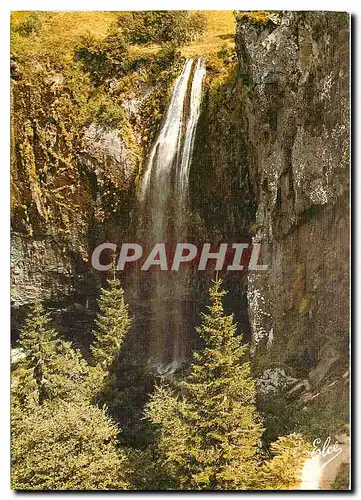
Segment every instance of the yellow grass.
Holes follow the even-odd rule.
[[[105,36],[111,24],[116,18],[116,13],[112,12],[97,12],[93,11],[83,12],[54,12],[36,11],[35,13],[39,16],[44,29],[41,31],[46,31],[53,37],[62,43],[66,40],[74,40],[79,38],[89,32],[93,35],[101,38]],[[26,19],[30,13],[29,11],[14,11],[11,16],[11,21],[14,26],[18,25]]]
[[[83,35],[90,33],[97,38],[101,39],[105,37],[112,23],[116,20],[115,12],[41,12],[35,12],[40,17],[41,24],[40,36],[35,37],[31,36],[19,41],[21,52],[30,54],[47,53],[53,51],[68,62],[71,62],[74,52],[74,48]],[[15,27],[22,23],[29,15],[30,11],[16,11],[11,13],[11,24]]]
[[[190,57],[198,55],[206,55],[218,52],[222,46],[226,46],[230,48],[234,47],[235,26],[236,27],[233,11],[204,11],[208,21],[208,25],[206,33],[195,41],[182,47],[181,52],[186,57]],[[129,50],[135,54],[142,55],[154,54],[159,49],[159,45],[151,44],[152,45],[140,46],[135,46],[129,47]]]
[[[30,37],[23,41],[28,53],[37,53],[54,48],[58,54],[62,54],[68,61],[72,56],[74,47],[82,36],[88,33],[100,39],[105,37],[111,25],[116,19],[117,12],[97,12],[93,11],[83,12],[42,12],[37,12],[43,25],[39,37]],[[205,55],[216,52],[224,45],[230,47],[234,46],[235,20],[232,11],[204,11],[207,17],[208,25],[206,33],[198,39],[182,48],[182,54],[187,57],[197,55]],[[156,44],[148,46],[136,46],[130,47],[130,51],[139,54],[153,54],[160,48]],[[11,16],[12,26],[17,26],[27,18],[29,11],[14,11]]]
[[[235,23],[235,19],[232,11],[204,11],[207,17],[208,23],[208,27],[206,33],[194,42],[182,48],[182,52],[184,56],[188,57],[196,55],[205,55],[219,51],[222,46],[227,45],[227,47],[234,47]]]

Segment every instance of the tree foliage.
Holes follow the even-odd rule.
[[[37,303],[27,318],[19,339],[20,353],[12,370],[12,487],[21,490],[120,490],[124,489],[247,490],[289,490],[298,487],[302,465],[310,455],[310,446],[298,433],[281,437],[267,449],[261,443],[262,427],[255,403],[255,385],[246,356],[247,349],[237,331],[232,315],[225,315],[222,302],[225,292],[217,280],[210,290],[210,303],[207,314],[203,314],[198,332],[204,343],[203,348],[194,353],[188,375],[156,387],[149,401],[146,397],[153,382],[143,383],[147,375],[141,365],[131,368],[132,361],[120,355],[124,340],[132,322],[119,280],[108,280],[109,288],[102,290],[99,302],[100,312],[97,319],[92,348],[93,366],[87,363],[68,341],[62,339],[50,325],[50,318]],[[124,441],[117,422],[127,421],[127,435]],[[150,432],[140,414],[145,403],[145,419],[154,426],[155,432]]]
[[[12,432],[12,485],[13,489],[40,490],[100,490],[107,489],[116,490],[128,488],[126,477],[128,473],[125,456],[117,449],[116,438],[118,430],[108,417],[103,409],[97,408],[84,401],[73,402],[54,400],[37,407],[33,412],[13,415]]]
[[[169,42],[173,42],[178,45],[182,45],[193,40],[198,36],[204,33],[208,24],[205,15],[199,11],[194,13],[187,11],[140,11],[134,12],[120,13],[118,20],[118,25],[128,43],[139,44],[143,44],[154,43],[159,44]]]
[[[37,404],[41,405],[44,401],[57,399],[70,400],[77,398],[80,393],[87,394],[87,380],[90,369],[78,350],[73,349],[70,343],[60,338],[57,332],[49,326],[50,320],[49,314],[45,313],[41,304],[37,303],[31,311],[20,334],[19,345],[23,350],[25,357],[17,367],[13,382],[17,385],[16,398],[18,402],[25,404]]]
[[[99,301],[99,312],[96,322],[96,328],[93,334],[93,343],[91,347],[95,368],[99,370],[101,383],[96,398],[100,404],[106,405],[110,414],[115,421],[121,425],[122,432],[119,438],[126,445],[144,448],[150,439],[149,423],[142,419],[144,405],[153,386],[153,375],[146,364],[142,359],[142,354],[132,351],[132,357],[125,349],[123,352],[123,345],[130,327],[133,321],[129,314],[128,307],[124,299],[124,292],[118,279],[108,280],[108,288],[102,289]]]
[[[204,348],[194,354],[190,372],[185,380],[171,386],[157,387],[146,409],[146,416],[158,429],[157,449],[162,463],[169,476],[167,487],[194,490],[229,490],[294,489],[299,482],[301,468],[310,451],[308,444],[300,435],[293,434],[279,439],[269,447],[272,458],[264,460],[265,450],[261,448],[262,424],[255,405],[255,384],[250,372],[250,365],[245,359],[246,347],[242,342],[242,336],[237,335],[233,316],[224,315],[222,300],[225,292],[221,287],[221,281],[216,281],[210,290],[211,303],[203,317],[198,331],[204,342]]]
[[[258,414],[255,406],[255,384],[250,375],[250,365],[245,360],[246,347],[242,343],[242,337],[236,335],[236,326],[232,316],[224,315],[222,299],[225,293],[221,288],[221,281],[216,281],[210,291],[211,303],[198,331],[205,344],[202,350],[195,353],[190,374],[180,386],[181,390],[179,396],[169,388],[158,388],[147,408],[147,416],[154,423],[159,425],[159,447],[165,462],[170,464],[182,488],[191,489],[246,489],[253,477],[262,432]]]
[[[255,485],[255,489],[270,490],[289,490],[294,489],[299,485],[300,479],[300,472],[304,463],[311,455],[311,446],[301,435],[297,434],[289,434],[291,435],[279,437],[276,442],[272,443],[270,447],[270,451],[273,457],[262,465],[259,471],[258,479]]]
[[[100,298],[98,302],[100,311],[96,320],[96,328],[93,333],[94,339],[91,351],[96,364],[100,364],[105,370],[108,370],[122,346],[125,336],[133,322],[129,315],[128,306],[125,302],[124,297],[124,291],[120,286],[120,281],[114,278],[113,280],[108,280],[109,289],[102,289]]]
[[[124,453],[118,447],[117,438],[119,430],[106,414],[106,409],[96,407],[91,403],[102,381],[103,373],[98,366],[94,367],[89,366],[78,351],[73,348],[70,343],[60,338],[56,331],[49,326],[50,318],[43,310],[41,304],[36,304],[28,317],[20,335],[19,344],[23,356],[15,364],[12,371],[12,486],[16,489],[54,490],[91,489],[123,489],[128,487],[126,478],[129,472]]]
[[[93,36],[89,35],[83,37],[75,52],[76,58],[81,61],[84,69],[91,74],[93,80],[95,85],[99,85],[104,79],[116,76],[121,77],[128,68],[128,48],[122,35],[119,30],[110,34],[101,41]]]

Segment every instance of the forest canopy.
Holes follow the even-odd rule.
[[[126,355],[122,348],[132,322],[119,280],[114,277],[100,293],[98,315],[95,321],[90,357],[86,359],[51,327],[51,318],[39,303],[34,306],[22,330],[18,344],[22,353],[14,362],[12,376],[12,488],[22,490],[224,490],[248,490],[267,489],[271,484],[273,489],[292,489],[299,484],[301,467],[309,455],[309,445],[300,435],[294,434],[282,438],[267,449],[262,448],[262,421],[256,407],[256,391],[247,356],[247,349],[231,315],[226,315],[223,308],[223,298],[226,293],[220,280],[214,281],[210,289],[210,303],[197,331],[204,342],[203,348],[194,352],[192,363],[186,374],[178,375],[169,381],[162,379],[154,380],[146,399],[134,400],[134,395],[121,383],[125,375],[122,368]],[[141,445],[123,435],[123,427],[135,426]],[[150,377],[151,373],[138,365],[136,378]],[[137,411],[140,402],[141,413],[130,414]]]

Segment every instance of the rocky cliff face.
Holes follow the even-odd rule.
[[[349,199],[348,195],[349,163],[349,74],[348,61],[349,19],[346,13],[281,13],[260,24],[247,15],[238,15],[236,41],[240,77],[246,87],[241,122],[247,138],[247,162],[242,166],[247,170],[257,208],[254,225],[254,240],[262,243],[263,259],[269,266],[268,272],[248,276],[248,300],[255,365],[258,372],[270,367],[283,367],[305,382],[299,390],[301,406],[329,396],[328,387],[347,399],[346,381],[348,376],[349,286]]]
[[[349,252],[348,243],[349,217],[349,120],[348,15],[341,13],[290,13],[263,16],[239,14],[237,19],[236,61],[232,55],[225,60],[228,69],[215,69],[209,64],[202,115],[199,123],[190,183],[193,209],[199,218],[197,224],[212,241],[228,240],[244,241],[250,238],[261,243],[263,261],[269,265],[268,272],[226,278],[226,285],[239,298],[228,297],[228,306],[236,315],[247,338],[251,338],[254,366],[264,398],[273,400],[276,391],[299,408],[312,406],[316,429],[325,408],[331,410],[327,418],[330,432],[335,432],[338,417],[343,422],[347,421]],[[305,418],[311,420],[311,413],[305,412]]]
[[[142,126],[149,125],[144,115],[144,110],[156,89],[138,89],[124,104],[124,111],[129,121],[126,132],[115,127],[91,122],[85,125],[78,117],[81,112],[73,90],[62,75],[44,76],[40,74],[37,85],[28,83],[19,73],[12,83],[13,120],[12,125],[12,230],[11,264],[12,268],[12,328],[15,335],[21,325],[28,307],[37,300],[43,300],[46,306],[59,311],[59,328],[63,327],[69,334],[83,329],[93,314],[100,284],[100,278],[89,265],[92,249],[107,238],[111,241],[118,241],[124,233],[132,210],[136,189],[136,181],[142,161]],[[132,123],[143,116],[142,124]]]

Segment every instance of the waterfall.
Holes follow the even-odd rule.
[[[202,59],[198,59],[194,74],[194,76],[191,90],[190,103],[190,112],[184,139],[184,143],[180,165],[178,172],[178,191],[182,200],[183,200],[188,188],[189,170],[193,150],[196,127],[199,119],[202,90],[202,83],[205,76],[206,69]]]
[[[202,58],[196,60],[188,59],[175,83],[172,96],[163,126],[150,152],[139,195],[140,211],[142,220],[141,237],[144,243],[151,245],[157,242],[166,243],[170,249],[175,243],[185,241],[187,234],[188,204],[188,181],[197,124],[199,118],[202,94],[202,85],[205,74],[205,65]],[[165,374],[176,369],[186,358],[189,341],[189,334],[185,311],[189,296],[187,284],[187,270],[165,271],[154,269],[140,278],[147,281],[148,296],[150,317],[147,334],[149,339],[149,357],[160,373]]]
[[[144,175],[141,191],[141,197],[143,200],[148,190],[149,190],[151,174],[155,173],[159,179],[162,174],[169,175],[175,157],[179,150],[182,128],[184,103],[187,92],[188,83],[191,71],[193,60],[189,59],[185,64],[182,71],[175,84],[172,97],[164,124],[158,138],[152,148],[150,154],[148,161],[147,168]]]

